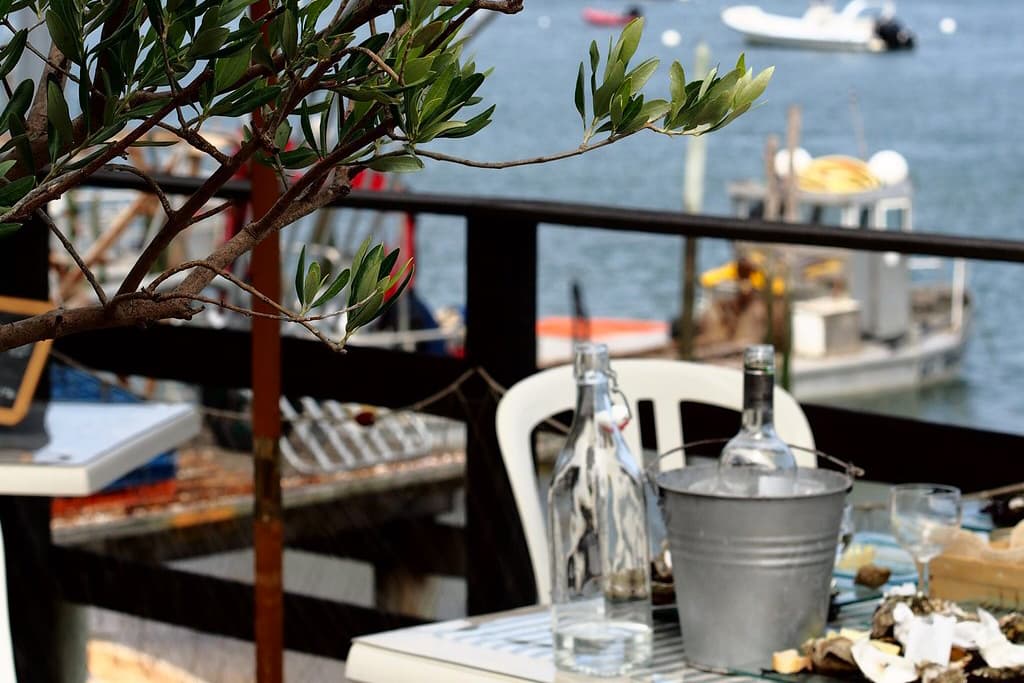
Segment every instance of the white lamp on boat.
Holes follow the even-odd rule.
[[[785,177],[789,175],[790,167],[789,149],[781,149],[775,154],[773,165],[776,174],[781,177]],[[812,157],[808,151],[802,147],[798,147],[794,150],[793,159],[793,168],[798,177],[802,172],[812,161]]]
[[[909,166],[904,156],[894,150],[883,150],[872,155],[868,161],[868,167],[883,185],[889,186],[896,185],[906,180],[909,174]]]

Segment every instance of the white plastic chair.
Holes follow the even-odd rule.
[[[542,371],[514,384],[502,398],[497,407],[496,426],[498,441],[524,532],[537,584],[537,594],[540,604],[550,603],[550,571],[545,521],[533,463],[531,435],[537,425],[551,416],[575,409],[575,383],[571,364]],[[736,410],[742,409],[742,372],[736,369],[679,361],[644,359],[612,360],[611,366],[618,378],[619,387],[630,401],[633,415],[637,415],[637,403],[645,400],[653,402],[656,437],[661,452],[684,444],[680,416],[680,402],[694,402]],[[801,407],[788,392],[776,387],[774,397],[774,414],[777,431],[788,444],[813,450],[814,438]],[[641,454],[638,420],[634,419],[625,429],[624,437],[632,453]],[[800,467],[815,467],[817,461],[813,453],[797,450],[795,454]],[[683,465],[681,456],[663,460],[663,470]]]
[[[13,683],[17,681],[9,619],[6,572],[6,562],[2,528],[0,526],[0,683]]]

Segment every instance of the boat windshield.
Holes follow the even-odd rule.
[[[894,9],[893,3],[886,0],[851,0],[843,9],[839,15],[849,19],[854,19],[861,16],[875,16],[885,18],[893,17]]]

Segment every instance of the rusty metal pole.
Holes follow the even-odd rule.
[[[254,461],[254,513],[253,532],[255,576],[254,597],[254,637],[256,649],[256,680],[260,683],[281,683],[283,679],[283,533],[279,441],[281,430],[279,399],[281,388],[280,321],[264,318],[253,318],[252,325],[253,451]],[[274,231],[252,250],[251,277],[253,286],[275,302],[281,299],[280,236]],[[254,161],[251,165],[252,196],[251,203],[254,219],[264,215],[280,195],[281,188],[272,168]],[[259,0],[250,7],[254,19],[269,11],[268,0]],[[275,313],[270,307],[254,297],[251,304],[254,310]],[[263,125],[258,111],[253,113],[253,126]]]

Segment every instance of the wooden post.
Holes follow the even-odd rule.
[[[779,178],[775,171],[774,160],[778,150],[778,138],[774,135],[769,135],[766,141],[764,155],[765,179],[765,190],[763,212],[763,218],[767,221],[774,221],[779,219],[780,209],[780,195]],[[766,256],[762,271],[765,277],[765,285],[762,295],[765,304],[767,316],[767,328],[764,339],[765,343],[773,343],[774,337],[774,297],[772,293],[771,270],[769,266],[771,258],[771,250],[770,245],[764,245]]]
[[[255,574],[254,599],[254,632],[256,648],[256,678],[259,683],[281,683],[283,678],[283,532],[279,442],[280,432],[281,354],[280,321],[257,317],[252,320],[254,501],[253,533]],[[252,250],[251,279],[255,288],[275,302],[281,299],[280,235],[274,231]],[[254,161],[251,165],[252,192],[251,203],[254,219],[261,217],[271,208],[282,191],[272,168]],[[254,19],[270,11],[268,0],[259,0],[250,7]],[[274,313],[273,309],[253,296],[251,305],[255,311]],[[253,113],[254,128],[263,125],[258,111]]]
[[[797,200],[798,180],[795,168],[795,152],[799,145],[801,125],[801,111],[799,105],[790,105],[787,116],[787,144],[789,168],[785,188],[786,198],[784,219],[788,222],[795,222],[800,219],[799,204]]]
[[[791,289],[792,284],[790,276],[789,260],[783,252],[780,259],[773,259],[772,280],[780,271],[785,285],[785,291],[781,301],[783,322],[782,329],[778,331],[778,344],[782,359],[780,377],[780,386],[789,391],[791,384],[791,367],[792,345],[791,332],[792,322]],[[786,187],[786,201],[785,218],[786,222],[796,222],[800,220],[799,203],[797,197],[799,183],[795,166],[795,153],[799,145],[801,130],[801,108],[797,105],[791,105],[788,111],[787,122],[787,145],[789,160],[788,181]]]
[[[765,181],[765,193],[763,215],[764,221],[773,221],[778,220],[780,211],[780,197],[779,180],[774,167],[774,159],[779,147],[778,137],[774,135],[769,135],[766,141],[764,155]]]
[[[505,387],[536,371],[537,224],[517,223],[502,219],[485,219],[470,215],[467,228],[467,305],[466,358],[475,366],[484,368]],[[482,381],[465,388],[467,399],[466,517],[467,551],[466,555],[467,613],[480,614],[532,604],[536,601],[535,582],[523,531],[496,440],[495,423],[496,401]]]
[[[697,250],[698,240],[694,237],[685,237],[684,241],[683,256],[683,281],[679,337],[679,357],[685,360],[693,359],[696,328],[694,317],[695,311],[697,268]],[[707,136],[695,136],[688,140],[684,175],[683,202],[684,211],[688,213],[699,213],[702,205],[706,159]],[[711,51],[703,40],[696,48],[694,67],[694,73],[703,74],[707,71]]]

